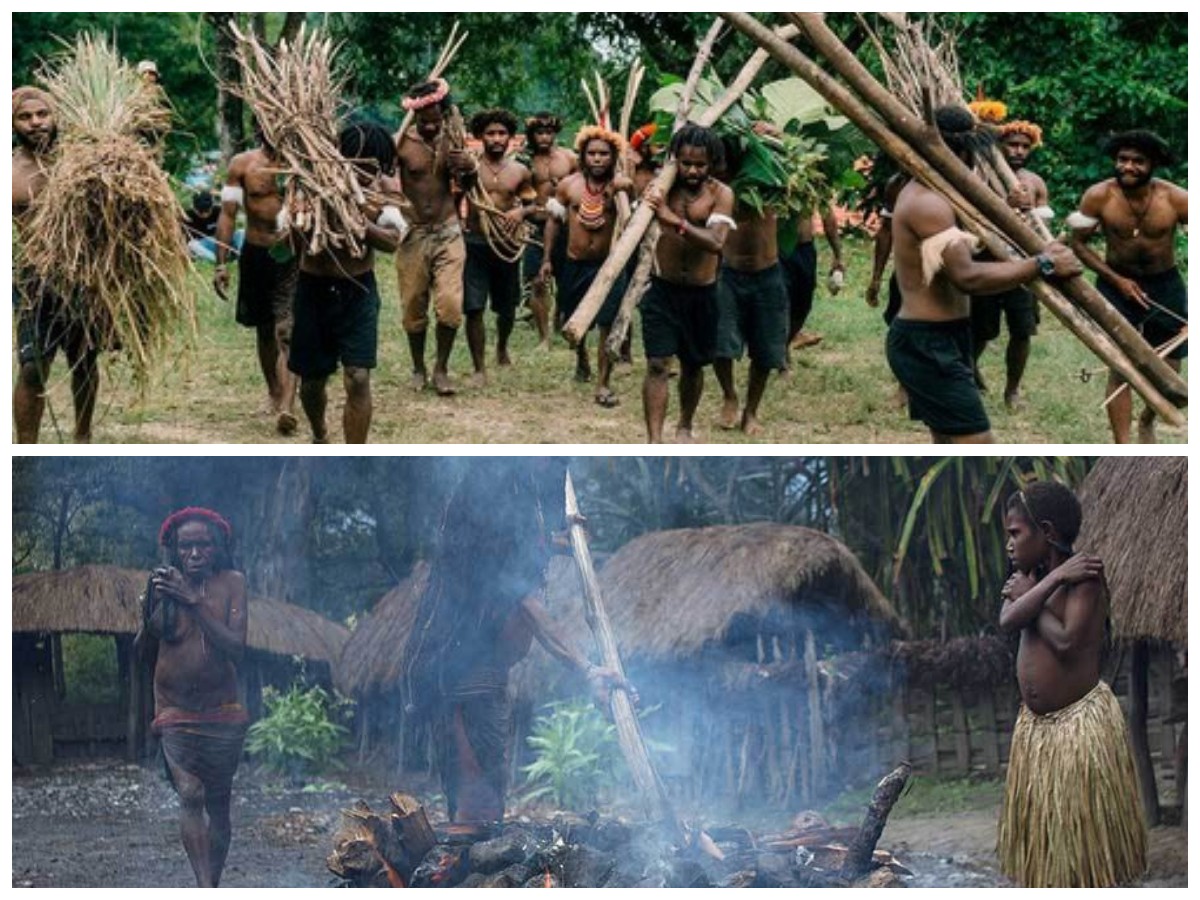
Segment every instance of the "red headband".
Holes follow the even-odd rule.
[[[187,507],[171,514],[165,519],[160,528],[159,537],[159,545],[165,546],[171,532],[186,520],[201,519],[218,528],[224,535],[227,541],[232,538],[232,529],[230,523],[217,512],[202,507]]]

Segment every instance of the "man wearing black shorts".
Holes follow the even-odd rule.
[[[1088,189],[1078,211],[1067,219],[1073,231],[1072,244],[1083,263],[1098,274],[1097,288],[1141,332],[1149,344],[1165,354],[1168,362],[1177,372],[1187,354],[1187,290],[1176,264],[1175,245],[1177,232],[1187,226],[1187,191],[1154,175],[1155,170],[1172,162],[1174,154],[1160,136],[1148,131],[1131,131],[1112,137],[1105,148],[1114,162],[1115,176]],[[1107,394],[1113,399],[1106,404],[1115,442],[1130,442],[1133,399],[1129,390],[1117,392],[1124,382],[1114,371],[1109,374]],[[1139,419],[1139,443],[1155,443],[1155,413],[1148,406]],[[1102,233],[1107,248],[1104,258],[1087,246],[1088,239]]]
[[[295,299],[290,370],[301,378],[300,400],[311,425],[315,444],[329,442],[325,416],[328,378],[342,365],[346,400],[343,417],[345,443],[366,443],[373,410],[369,375],[376,366],[380,301],[374,275],[374,250],[393,254],[399,244],[405,223],[394,205],[377,208],[366,201],[361,207],[366,221],[366,250],[357,257],[345,250],[330,249],[316,255],[303,254]],[[344,158],[355,161],[359,181],[374,193],[398,193],[399,185],[393,178],[397,152],[389,132],[374,124],[351,124],[339,134],[339,149]]]
[[[530,291],[529,305],[542,348],[549,348],[552,331],[551,318],[553,299],[550,282],[541,277],[544,251],[550,254],[554,271],[561,271],[565,255],[565,242],[561,239],[549,245],[545,242],[544,233],[549,218],[548,205],[561,182],[579,168],[575,152],[557,145],[557,138],[562,129],[561,117],[543,110],[526,120],[526,142],[533,187],[537,195],[527,221],[533,226],[532,241],[527,245],[522,263],[523,278]]]
[[[723,163],[722,140],[710,129],[688,124],[673,135],[669,153],[678,163],[678,180],[665,196],[652,185],[645,198],[654,210],[662,232],[656,248],[658,271],[641,305],[647,373],[642,392],[648,438],[651,443],[661,443],[668,404],[671,356],[679,360],[680,417],[676,429],[676,442],[694,443],[694,416],[703,392],[704,368],[716,358],[718,321],[717,280],[721,254],[733,220],[734,195],[730,188],[711,177],[711,172]]]

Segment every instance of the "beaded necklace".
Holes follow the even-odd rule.
[[[607,224],[605,215],[606,203],[606,186],[601,187],[600,191],[593,191],[589,182],[585,177],[583,196],[580,202],[578,216],[579,223],[585,230],[596,231],[600,230]]]

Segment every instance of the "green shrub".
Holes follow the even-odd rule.
[[[547,798],[562,809],[578,809],[595,806],[601,791],[614,782],[614,762],[619,756],[616,730],[590,702],[576,701],[551,703],[546,708],[550,712],[537,718],[527,742],[536,752],[536,761],[522,768],[531,789],[524,795],[527,800]]]
[[[61,638],[63,673],[66,691],[66,702],[73,704],[93,705],[112,704],[119,702],[120,695],[118,669],[115,642],[111,636],[96,634],[64,634]]]
[[[351,701],[331,698],[321,687],[306,688],[298,683],[284,693],[268,686],[263,695],[268,714],[251,726],[248,732],[247,750],[268,770],[298,781],[339,765],[336,756],[349,733],[348,729],[334,720],[344,716]]]

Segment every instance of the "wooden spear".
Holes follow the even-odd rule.
[[[611,692],[611,709],[619,744],[637,786],[653,815],[671,829],[673,837],[682,842],[685,831],[676,816],[663,784],[650,758],[632,701],[626,691],[618,689]],[[599,646],[604,666],[616,672],[624,679],[625,674],[614,635],[602,599],[572,479],[568,471],[565,482],[565,504],[572,548],[583,586],[585,617]]]
[[[813,46],[864,101],[911,145],[923,149],[923,159],[935,168],[1013,244],[1031,257],[1043,251],[1046,242],[1022,220],[1021,216],[974,174],[941,140],[936,127],[917,118],[863,66],[825,23],[820,13],[786,13],[792,22],[801,28]],[[1161,393],[1180,406],[1187,403],[1187,383],[1157,355],[1141,335],[1082,276],[1060,282],[1062,291],[1096,321],[1129,358],[1143,370]]]
[[[939,172],[930,166],[917,151],[888,127],[877,114],[796,47],[782,40],[751,16],[739,13],[721,13],[725,19],[769,52],[776,59],[812,86],[832,105],[853,121],[859,129],[902,167],[948,199],[962,217],[964,225],[983,240],[988,251],[1001,257],[1008,252],[1008,246],[995,231],[993,225]],[[1183,427],[1186,421],[1177,408],[1163,396],[1138,367],[1134,365],[1097,324],[1078,310],[1043,281],[1035,281],[1029,287],[1061,322],[1110,368],[1118,372],[1166,422]]]
[[[581,340],[591,326],[611,288],[638,246],[655,216],[655,211],[643,202],[634,213],[620,239],[614,245],[591,287],[568,322],[564,325],[563,336],[574,345]],[[695,120],[698,125],[710,127],[734,104],[749,87],[770,56],[765,50],[760,49],[753,54],[734,80],[717,100]],[[675,159],[669,159],[653,183],[665,197],[669,193],[678,172]],[[692,72],[697,74],[689,79],[681,96],[679,108],[686,122],[686,111],[690,109],[691,99],[702,65],[693,64]],[[702,64],[707,62],[720,25],[718,20],[701,46],[696,62]],[[783,26],[770,33],[785,41],[799,33],[794,26]],[[677,113],[677,127],[682,124]]]

